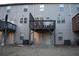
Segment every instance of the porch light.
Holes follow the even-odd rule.
[[[11,9],[11,6],[7,6],[6,9],[7,13],[9,13]]]

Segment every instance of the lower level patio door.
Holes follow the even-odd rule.
[[[32,32],[31,35],[31,39],[34,43],[34,45],[39,46],[45,47],[46,46],[51,46],[53,43],[53,38],[51,34],[52,33],[46,32],[48,33],[44,32],[46,33],[38,32]]]
[[[8,35],[8,44],[14,44],[14,33],[13,32],[9,32]]]
[[[0,30],[0,46],[2,44],[3,36],[3,34]]]

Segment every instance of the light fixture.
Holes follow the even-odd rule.
[[[8,14],[10,12],[11,6],[7,6],[6,9]]]
[[[44,5],[40,5],[40,8],[44,8]]]
[[[11,6],[7,6],[6,9],[9,10],[11,9]]]
[[[64,7],[64,4],[60,4],[59,7]]]

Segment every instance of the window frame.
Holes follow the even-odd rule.
[[[76,7],[76,10],[79,11],[79,7]]]
[[[25,16],[24,21],[24,23],[27,23],[27,18]]]
[[[23,18],[20,18],[20,23],[23,23]]]
[[[64,4],[60,4],[59,7],[60,12],[63,12],[64,10]]]
[[[24,8],[23,11],[26,12],[29,10],[26,8]]]
[[[63,37],[62,36],[58,36],[58,40],[63,40]]]

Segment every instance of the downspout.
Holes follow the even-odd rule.
[[[7,35],[7,26],[8,14],[6,14],[5,18],[4,29],[4,45],[6,45]]]

